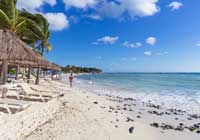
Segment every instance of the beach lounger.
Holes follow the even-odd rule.
[[[60,95],[52,94],[47,94],[47,91],[46,94],[44,92],[38,91],[37,92],[31,89],[29,85],[26,83],[20,83],[19,86],[21,86],[22,90],[22,94],[24,95],[24,98],[31,97],[31,98],[40,99],[44,102],[45,102],[55,97],[57,97]]]
[[[47,93],[53,95],[55,97],[59,95],[62,95],[64,93],[62,92],[63,90],[62,91],[57,88],[53,87],[53,89],[51,89],[52,87],[48,85],[49,86],[42,86],[46,89],[39,89],[42,88],[37,86],[39,85],[31,85],[30,88],[35,91],[38,92]],[[50,90],[47,90],[48,89]]]
[[[25,81],[23,82],[35,83],[35,79],[31,78],[31,79],[26,78],[22,79]]]
[[[11,99],[5,99],[7,98],[1,99],[0,97],[0,111],[4,112],[5,113],[13,114],[21,111],[29,107],[31,104],[27,102],[17,100]]]
[[[21,88],[17,85],[19,84],[10,83],[12,84],[7,84],[3,86],[9,90],[19,90]]]
[[[7,98],[5,97],[10,96],[14,97],[19,100],[20,98],[19,94],[15,94],[15,92],[17,92],[21,91],[21,88],[16,84],[8,84],[4,85],[0,87],[0,91],[2,91],[1,95],[2,93],[2,98]],[[3,94],[3,90],[4,88],[4,92]]]

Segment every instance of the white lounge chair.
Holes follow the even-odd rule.
[[[24,78],[24,80],[23,78],[24,82],[35,83],[35,79],[33,78],[27,79],[29,78]]]
[[[47,93],[54,96],[55,97],[59,95],[62,95],[63,94],[63,90],[65,92],[63,89],[61,92],[61,90],[55,87],[54,87],[47,85],[42,85],[42,87],[40,87],[37,85],[31,85],[30,88],[35,91],[38,92]]]
[[[52,98],[60,96],[57,94],[50,94],[49,91],[47,95],[47,92],[43,92],[38,90],[39,91],[36,91],[32,90],[28,84],[26,83],[20,83],[19,86],[21,86],[22,90],[22,94],[24,95],[24,98],[29,97],[33,99],[35,98],[36,99],[40,99],[44,102],[45,102],[51,99]]]
[[[12,114],[16,113],[25,109],[29,107],[31,104],[27,102],[23,101],[16,100],[12,99],[8,99],[4,98],[5,99],[0,98],[0,108],[4,109],[3,110],[5,109],[7,113]]]

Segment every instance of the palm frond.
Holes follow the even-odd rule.
[[[0,9],[0,26],[1,30],[3,28],[9,28],[10,25],[10,21],[8,16],[7,16],[5,12]]]

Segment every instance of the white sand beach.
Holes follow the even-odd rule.
[[[200,41],[200,15],[200,0],[192,1],[180,0],[176,1],[146,0],[0,0],[0,140],[200,140],[200,67],[199,63]]]
[[[199,127],[199,118],[192,117],[189,121],[187,114],[180,111],[173,113],[159,107],[159,110],[154,104],[146,104],[130,98],[124,99],[119,97],[103,96],[92,94],[79,89],[70,89],[67,85],[57,82],[50,82],[44,82],[36,88],[42,89],[41,85],[52,86],[57,86],[56,90],[59,90],[65,93],[63,97],[54,98],[46,103],[32,103],[30,107],[18,113],[9,115],[7,114],[1,113],[0,132],[0,139],[3,140],[7,139],[14,140],[64,140],[68,139],[73,140],[135,140],[139,139],[142,140],[180,140],[178,139],[187,140],[199,140],[199,134],[197,133],[198,127],[191,131],[186,128],[192,126],[196,123]],[[158,123],[159,129],[155,123],[154,126],[149,125],[154,122]],[[162,115],[159,115],[159,112],[166,112]],[[147,111],[154,111],[154,113],[150,113]],[[162,123],[166,124],[161,127]],[[170,127],[174,127],[171,130]]]

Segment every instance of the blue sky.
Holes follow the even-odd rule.
[[[200,66],[200,0],[179,0],[175,1],[171,0],[28,0],[18,0],[17,8],[24,8],[33,13],[38,12],[44,15],[50,21],[51,37],[50,41],[53,46],[52,52],[45,54],[48,59],[63,66],[67,65],[92,66],[97,67],[110,72],[200,72]]]

